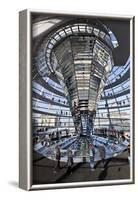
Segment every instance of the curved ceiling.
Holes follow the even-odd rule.
[[[115,65],[120,66],[125,64],[129,56],[130,52],[130,25],[129,20],[123,19],[117,19],[117,20],[114,18],[110,19],[105,17],[100,18],[85,16],[79,16],[79,19],[77,16],[65,15],[60,15],[56,14],[56,15],[45,14],[41,15],[39,13],[37,14],[33,14],[32,21],[33,23],[37,23],[44,20],[52,20],[53,18],[59,20],[59,23],[54,26],[54,25],[49,29],[47,33],[52,30],[56,28],[58,24],[58,28],[64,24],[66,24],[70,22],[74,22],[78,21],[80,22],[84,22],[84,21],[88,23],[88,22],[93,24],[96,23],[97,20],[106,25],[115,35],[118,41],[119,45],[119,47],[115,49],[115,50],[113,53],[114,61]],[[39,39],[43,37],[45,33],[44,31],[43,34],[39,35],[40,38]],[[35,43],[35,38],[34,41]]]

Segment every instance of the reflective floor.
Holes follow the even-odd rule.
[[[116,138],[109,139],[108,137],[105,138],[100,136],[94,135],[90,137],[91,138],[85,137],[73,136],[68,138],[64,138],[56,141],[52,141],[50,145],[48,146],[46,146],[45,142],[40,141],[35,144],[34,146],[34,150],[45,157],[46,157],[52,160],[56,160],[56,147],[58,146],[60,147],[61,157],[60,161],[63,162],[67,162],[67,153],[69,148],[72,151],[73,155],[73,161],[76,163],[83,162],[84,157],[86,161],[86,162],[90,162],[89,143],[93,144],[95,152],[94,161],[98,161],[101,160],[99,149],[99,146],[103,146],[105,149],[105,159],[111,158],[116,156],[120,154],[125,150],[127,149],[129,144],[129,140],[126,139],[124,140],[121,139],[120,141]]]
[[[90,166],[88,162],[75,163],[72,167],[72,173],[68,173],[68,169],[66,164],[65,162],[61,162],[60,164],[60,168],[54,173],[56,162],[43,156],[42,155],[35,152],[34,151],[33,172],[33,183],[36,184],[60,183],[84,182],[92,181],[113,180],[125,180],[130,179],[130,164],[129,164],[127,151],[124,151],[124,152],[118,155],[117,156],[106,160],[104,167],[104,171],[102,168],[102,164],[101,161],[95,162],[95,170],[91,172]]]

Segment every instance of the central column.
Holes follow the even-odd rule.
[[[59,81],[64,90],[66,96],[68,100],[74,123],[75,128],[78,135],[89,136],[93,133],[94,121],[96,114],[97,103],[100,99],[102,93],[108,76],[112,68],[113,64],[112,51],[114,47],[110,35],[103,25],[100,31],[101,25],[99,27],[93,27],[87,24],[77,24],[75,25],[71,25],[59,30],[55,33],[49,37],[49,41],[47,41],[46,50],[46,57],[47,69],[53,72]]]

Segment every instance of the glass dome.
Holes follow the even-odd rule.
[[[119,44],[113,32],[103,24],[81,22],[73,21],[63,24],[61,20],[44,20],[45,26],[36,33],[35,26],[39,28],[38,23],[33,26],[34,34],[34,40],[36,43],[33,50],[32,91],[32,107],[33,140],[34,150],[46,157],[52,160],[56,159],[55,155],[57,145],[61,150],[61,161],[66,162],[68,149],[72,150],[75,163],[82,162],[85,157],[86,162],[90,162],[89,147],[93,143],[95,150],[95,161],[100,160],[99,147],[104,146],[106,153],[106,159],[117,155],[127,149],[130,142],[130,57],[127,58],[127,62],[122,65],[115,65],[114,60],[113,51]]]

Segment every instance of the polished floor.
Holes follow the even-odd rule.
[[[57,183],[61,183],[82,182],[93,181],[114,180],[122,180],[129,179],[130,177],[130,164],[129,166],[127,151],[126,151],[116,157],[107,159],[104,166],[104,170],[102,170],[102,165],[101,161],[96,162],[95,165],[95,171],[91,171],[89,164],[90,163],[74,163],[73,167],[72,168],[72,173],[68,173],[66,163],[64,162],[61,163],[61,167],[55,173],[54,171],[56,163],[56,162],[45,157],[35,152],[34,151],[33,160],[34,158],[33,165],[33,184],[40,184]]]
[[[66,162],[68,149],[71,149],[73,153],[73,159],[75,163],[78,163],[83,162],[83,158],[85,153],[86,161],[88,162],[90,161],[89,150],[89,144],[93,143],[95,151],[95,157],[94,159],[97,163],[97,161],[101,160],[101,158],[99,152],[99,146],[104,146],[105,150],[105,155],[106,159],[113,157],[121,153],[128,148],[129,142],[127,139],[123,141],[119,141],[119,139],[115,138],[109,139],[109,137],[101,137],[94,135],[91,138],[75,136],[67,138],[63,138],[59,140],[54,141],[50,146],[45,146],[45,144],[42,144],[41,140],[34,145],[34,150],[38,153],[52,160],[55,160],[55,148],[58,146],[60,146],[61,156],[61,162]]]

